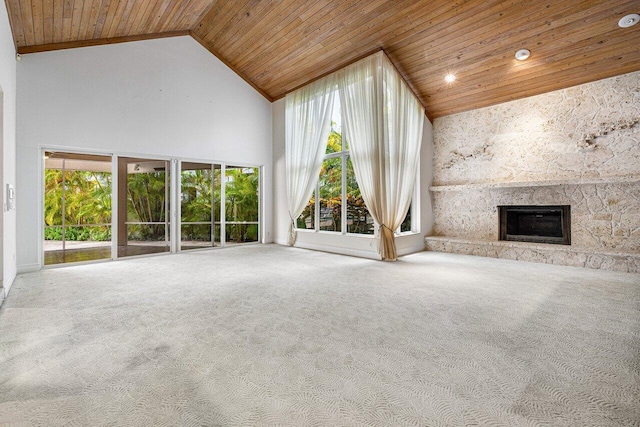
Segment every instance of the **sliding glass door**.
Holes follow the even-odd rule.
[[[118,257],[123,257],[156,253],[170,252],[170,161],[155,159],[119,157],[118,165]]]
[[[220,184],[221,166],[217,164],[210,164],[187,162],[181,162],[181,245],[181,250],[186,250],[220,246]]]
[[[112,217],[111,204],[112,182],[112,160],[110,156],[47,151],[44,156],[44,265],[51,265],[64,263],[107,259],[111,259],[111,239]]]
[[[176,161],[149,158],[117,157],[117,176],[112,177],[112,156],[46,151],[44,166],[44,265],[122,257],[242,244],[261,241],[260,218],[260,194],[261,180],[259,167],[226,165],[215,163]],[[171,222],[172,199],[179,205],[174,228]],[[172,189],[172,163],[176,177],[173,181],[178,188]],[[112,213],[112,197],[117,206]],[[118,185],[114,197],[113,185]],[[172,235],[177,243],[172,246]],[[117,247],[117,255],[111,251]]]
[[[234,166],[188,162],[181,162],[181,203],[180,250],[187,250],[208,247],[234,245],[260,241],[259,217],[260,195],[260,167]]]

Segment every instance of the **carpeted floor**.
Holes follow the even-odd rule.
[[[0,425],[124,425],[244,426],[251,425],[328,426],[338,425],[407,426],[640,426],[640,276],[541,264],[428,252],[406,256],[394,264],[271,245],[250,246],[71,267],[20,275],[0,311]]]

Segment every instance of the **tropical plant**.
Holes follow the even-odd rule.
[[[161,171],[133,173],[127,175],[127,221],[131,222],[154,223],[157,224],[150,224],[128,225],[127,230],[129,240],[156,241],[160,241],[165,239],[165,230],[166,183],[165,178],[166,171]]]
[[[225,190],[225,213],[226,221],[234,224],[227,224],[226,236],[228,241],[243,242],[257,240],[257,225],[253,224],[243,224],[246,222],[257,222],[259,217],[259,174],[257,168],[228,168],[225,172],[226,179]]]
[[[181,201],[181,216],[183,222],[188,222],[211,221],[212,207],[212,194],[213,174],[211,168],[206,169],[192,170],[183,171],[181,177],[182,200]]]
[[[62,220],[64,214],[65,234],[65,240],[90,240],[101,241],[110,240],[110,227],[102,224],[111,224],[111,174],[102,172],[80,171],[64,171],[57,169],[45,169],[44,209],[45,233],[45,240],[62,240]]]
[[[64,171],[53,169],[45,169],[45,240],[62,240],[63,205],[64,206],[65,240],[111,240],[110,226],[83,226],[90,224],[111,224],[111,174],[85,171]],[[165,237],[165,217],[167,209],[165,170],[127,174],[127,221],[153,224],[128,224],[127,229],[129,240],[162,241]],[[220,168],[206,169],[184,170],[181,176],[181,215],[184,225],[182,231],[184,238],[191,240],[209,240],[211,235],[211,224],[187,224],[195,222],[211,222],[213,212],[214,235],[219,238],[220,206],[221,201]],[[245,242],[258,240],[258,224],[246,224],[258,221],[259,201],[259,169],[253,168],[231,167],[225,170],[226,177],[225,192],[226,196],[225,213],[227,222],[227,241]]]
[[[213,170],[210,165],[204,169],[183,170],[181,177],[181,188],[182,192],[181,201],[181,213],[182,225],[181,234],[183,240],[194,241],[211,241],[211,224],[191,224],[195,222],[211,222],[212,214],[212,209],[215,218],[219,220],[219,213],[220,207],[219,200],[220,192],[218,188],[214,192],[214,200],[212,200],[212,187],[216,184],[219,188],[219,181],[220,169]]]

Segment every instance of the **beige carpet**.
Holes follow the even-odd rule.
[[[382,426],[640,426],[640,276],[635,275],[430,252],[403,257],[394,264],[270,245],[235,248],[70,267],[20,275],[0,311],[0,425],[92,426],[111,425],[247,426],[252,425],[328,426],[341,425]]]

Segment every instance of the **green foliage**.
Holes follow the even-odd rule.
[[[128,239],[132,240],[147,241],[161,241],[165,239],[165,219],[166,184],[165,180],[167,172],[163,171],[136,173],[127,174],[127,221],[132,222],[158,222],[163,224],[141,225],[127,225]]]
[[[257,222],[259,217],[259,175],[258,168],[230,168],[226,170],[226,178],[225,195],[226,199],[225,214],[227,222]],[[240,243],[248,241],[257,241],[257,225],[253,224],[229,224],[226,230],[226,240]]]
[[[181,183],[182,192],[181,207],[182,226],[181,233],[182,240],[211,242],[211,224],[187,224],[194,222],[211,222],[212,216],[216,222],[220,222],[220,179],[221,169],[209,167],[205,169],[187,170],[182,170]],[[216,224],[213,239],[219,242],[220,226]]]
[[[227,223],[239,222],[240,224],[228,224],[226,228],[226,242],[245,242],[258,240],[258,226],[254,224],[241,224],[244,222],[257,222],[259,207],[259,168],[228,167],[225,171],[225,215]],[[182,191],[181,212],[183,224],[190,222],[211,222],[212,210],[215,223],[220,223],[221,184],[221,169],[204,169],[184,171],[181,178]],[[183,225],[182,234],[184,240],[205,241],[210,241],[211,229],[209,225],[194,225]],[[216,226],[214,238],[219,241],[219,226]],[[213,199],[211,191],[213,187]]]
[[[65,234],[66,240],[81,240],[106,241],[110,239],[110,227],[105,226],[81,227],[87,224],[107,224],[111,222],[111,173],[80,171],[64,171],[64,181],[62,170],[46,169],[45,174],[44,213],[45,226],[62,226],[63,213],[67,227]],[[60,240],[62,236],[62,228],[45,228],[45,240]],[[63,201],[63,189],[64,191],[64,204]]]
[[[331,124],[331,129],[328,138],[327,146],[325,154],[337,153],[342,151],[342,134],[338,132],[334,129],[335,124],[333,121]]]
[[[165,171],[160,172],[134,173],[127,175],[127,221],[132,222],[165,222]]]
[[[410,206],[408,211],[402,224],[401,223],[400,231],[403,232],[408,232],[412,231],[412,219],[411,221],[412,213],[412,206]]]
[[[85,227],[69,226],[65,228],[65,240],[70,241],[109,241],[111,238],[111,228],[107,226],[93,227]],[[44,235],[46,240],[62,240],[62,226],[56,227],[46,228]]]
[[[211,234],[211,225],[207,224],[189,224],[182,226],[181,237],[183,241],[190,241],[211,242],[212,237]],[[216,226],[214,235],[215,241],[219,241],[219,226]]]
[[[111,174],[82,171],[66,171],[64,177],[64,197],[65,239],[69,241],[80,240],[105,241],[111,239],[111,231],[109,226],[82,227],[86,224],[107,224],[111,222]],[[165,171],[127,174],[127,222],[159,222],[163,224],[127,226],[128,238],[132,240],[161,241],[165,239],[165,218],[166,212]],[[226,195],[225,213],[227,222],[240,222],[227,225],[227,241],[241,242],[258,240],[258,225],[241,223],[246,222],[257,222],[259,210],[259,168],[227,168],[225,189]],[[181,178],[182,195],[181,206],[182,223],[209,222],[213,219],[218,224],[220,220],[221,187],[220,182],[220,168],[183,171]],[[45,174],[45,240],[62,240],[63,196],[63,175],[61,170],[46,169]],[[183,225],[182,232],[185,239],[207,241],[211,239],[211,225]],[[219,241],[220,227],[215,227],[215,239]]]
[[[212,200],[212,190],[214,179],[214,175],[210,167],[209,169],[193,170],[187,170],[182,172],[181,179],[182,194],[181,207],[181,214],[183,223],[188,222],[211,221],[212,207],[216,208],[216,218],[219,217],[220,198],[219,183],[220,169],[215,169],[215,179],[218,187],[214,193],[214,200]]]

